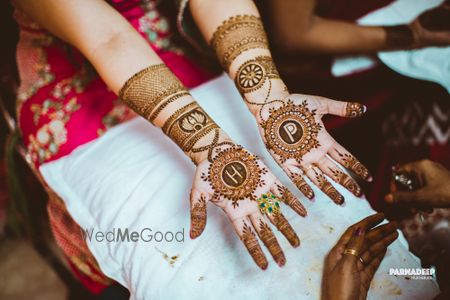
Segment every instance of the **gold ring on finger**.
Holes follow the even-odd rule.
[[[359,252],[355,249],[347,248],[345,249],[343,254],[348,254],[353,255],[359,258]]]

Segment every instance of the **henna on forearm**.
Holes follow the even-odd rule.
[[[226,135],[221,131],[217,125],[193,99],[187,90],[173,73],[163,64],[158,64],[146,68],[137,73],[126,82],[120,91],[119,97],[136,112],[158,127],[162,128],[163,132],[168,136],[197,164],[206,157],[211,155],[209,146],[210,141],[214,141],[215,145],[223,143],[231,143]]]
[[[232,17],[225,21],[216,30],[212,37],[210,44],[212,48],[215,52],[222,66],[227,70],[228,70],[232,62],[241,54],[245,51],[251,49],[268,49],[268,42],[261,19],[259,17],[251,15],[238,15]]]

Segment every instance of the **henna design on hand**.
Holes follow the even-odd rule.
[[[238,206],[238,201],[248,198],[254,200],[258,197],[254,193],[257,187],[264,183],[260,177],[269,171],[265,168],[260,168],[255,156],[254,156],[240,146],[234,146],[220,151],[212,160],[207,175],[203,174],[202,179],[210,183],[215,193],[214,198],[224,197],[233,201],[233,207]]]
[[[281,195],[281,200],[289,206],[298,214],[302,216],[306,216],[307,212],[305,208],[301,203],[287,188],[283,186],[277,185],[278,190]]]
[[[363,104],[354,102],[348,102],[346,106],[346,112],[345,116],[350,118],[354,118],[362,116],[366,111],[366,107]]]
[[[356,196],[359,197],[363,194],[362,193],[361,189],[359,186],[351,177],[339,170],[331,168],[329,168],[329,169],[333,176],[332,177],[336,182],[340,184]]]
[[[326,178],[322,173],[320,173],[313,168],[317,182],[318,182],[318,187],[327,195],[337,204],[339,204],[339,205],[344,203],[344,198],[334,187]]]
[[[342,153],[337,150],[336,151],[337,153],[342,160],[344,167],[345,167],[353,172],[360,177],[364,179],[368,179],[371,177],[369,172],[366,167],[359,162],[355,157],[351,155],[346,153]]]
[[[258,48],[264,49],[268,49],[268,42],[261,19],[259,17],[251,15],[236,15],[238,16],[233,16],[223,22],[222,25],[217,28],[212,37],[210,44],[212,48],[216,53],[222,66],[227,70],[234,59],[246,50]]]
[[[267,223],[260,219],[259,224],[259,231],[257,231],[260,237],[264,244],[267,248],[276,262],[281,266],[283,266],[284,265],[286,261],[285,256],[275,236],[268,223]]]
[[[286,238],[293,247],[297,247],[300,245],[300,241],[297,235],[287,220],[283,215],[281,212],[277,212],[270,215],[269,214],[269,218],[272,222],[277,228]]]
[[[320,144],[317,139],[317,136],[322,127],[320,123],[316,122],[315,117],[315,110],[309,111],[306,100],[300,105],[296,105],[289,99],[285,105],[277,109],[270,109],[270,117],[261,125],[264,131],[267,147],[280,157],[281,164],[291,157],[300,162],[303,156],[314,148],[318,148]]]
[[[243,222],[243,232],[241,238],[245,246],[257,265],[264,270],[268,267],[268,262],[259,244],[255,234],[251,227],[244,221]]]
[[[205,197],[202,195],[196,202],[191,210],[191,227],[190,234],[192,238],[199,236],[205,227],[207,218],[206,201]]]
[[[291,175],[293,183],[296,185],[296,186],[302,193],[304,195],[309,199],[313,199],[314,197],[314,193],[312,189],[305,180],[302,175],[298,174],[293,174]]]

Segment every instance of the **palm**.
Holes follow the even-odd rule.
[[[268,266],[267,260],[259,245],[256,236],[260,238],[279,265],[283,265],[285,261],[284,255],[270,227],[268,221],[277,227],[286,237],[294,248],[300,244],[298,237],[281,212],[278,200],[286,203],[300,215],[305,216],[306,212],[303,206],[276,178],[267,168],[262,161],[239,146],[232,146],[218,150],[210,160],[206,160],[198,165],[191,194],[191,237],[195,238],[201,234],[206,224],[206,204],[210,201],[222,209],[227,215],[241,239],[258,266],[264,269]],[[264,203],[264,208],[269,210],[261,210],[261,203]]]
[[[322,121],[323,115],[330,113],[348,117],[355,117],[363,114],[363,106],[356,103],[339,102],[316,96],[293,94],[283,101],[279,100],[271,101],[264,105],[261,109],[259,124],[261,134],[267,147],[274,158],[302,192],[310,199],[314,196],[312,189],[308,186],[302,175],[306,176],[335,202],[339,204],[343,203],[344,198],[329,182],[324,175],[326,175],[349,190],[358,197],[362,195],[361,189],[353,179],[344,173],[338,165],[339,164],[351,170],[363,179],[370,180],[370,176],[366,168],[360,163],[346,150],[334,140],[326,130]]]

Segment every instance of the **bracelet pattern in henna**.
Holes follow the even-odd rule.
[[[163,64],[157,64],[144,69],[134,75],[124,84],[119,93],[119,98],[137,113],[152,122],[157,115],[155,113],[155,109],[167,102],[171,102],[183,96],[189,95],[189,93],[175,75]],[[161,109],[156,111],[159,113]]]
[[[317,148],[321,145],[317,139],[318,134],[322,127],[315,119],[315,110],[309,111],[306,100],[300,105],[296,105],[289,99],[286,104],[279,108],[270,110],[270,117],[262,125],[264,130],[264,134],[268,148],[278,155],[283,163],[288,159],[292,158],[301,161],[302,157],[314,148]]]
[[[252,15],[238,15],[230,18],[223,22],[213,34],[210,44],[213,50],[215,51],[218,58],[223,67],[227,70],[236,57],[245,51],[256,48],[267,49],[268,47],[268,40],[264,30],[264,28],[260,18]]]
[[[202,138],[218,128],[218,127],[196,102],[192,102],[179,109],[172,114],[164,124],[162,128],[163,132],[168,136],[185,152],[190,152],[196,143]]]

